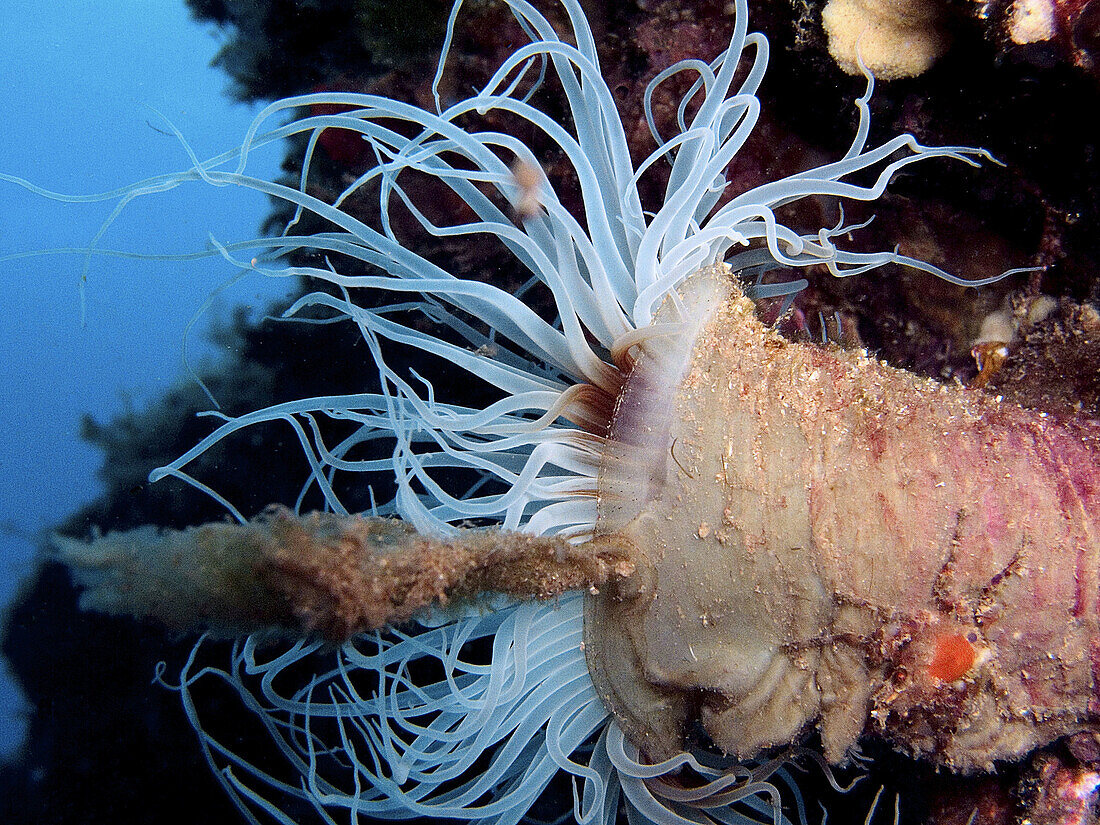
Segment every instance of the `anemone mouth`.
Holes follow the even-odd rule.
[[[678,397],[691,366],[697,342],[718,311],[730,301],[733,290],[733,275],[729,265],[717,264],[694,273],[667,295],[648,326],[618,340],[613,351],[627,353],[631,367],[618,397],[601,456],[597,481],[597,534],[623,531],[650,503],[660,498],[678,467],[674,429],[679,416]],[[653,761],[670,758],[682,750],[687,719],[693,714],[694,700],[682,691],[663,687],[644,677],[645,654],[625,639],[619,622],[632,620],[617,606],[658,588],[651,565],[645,565],[628,582],[588,597],[585,604],[585,648],[589,671],[603,700],[630,741]]]
[[[649,326],[633,331],[616,342],[613,352],[629,352],[630,371],[616,400],[601,459],[597,482],[597,532],[610,532],[620,529],[635,517],[665,486],[669,468],[676,460],[671,428],[676,414],[676,396],[689,367],[697,338],[718,309],[730,298],[732,273],[728,266],[720,264],[703,269],[691,276],[665,298]]]
[[[652,327],[666,334],[642,343],[617,407],[600,468],[597,533],[623,536],[637,547],[636,574],[587,598],[585,616],[586,656],[596,688],[631,741],[653,759],[665,758],[690,746],[696,721],[721,751],[739,758],[757,758],[769,748],[791,744],[820,709],[820,692],[813,682],[821,655],[813,640],[823,638],[835,610],[814,559],[807,478],[814,450],[800,422],[800,398],[793,386],[805,380],[807,356],[763,326],[726,265],[718,264],[697,271],[664,300]]]

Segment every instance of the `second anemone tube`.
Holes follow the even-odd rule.
[[[191,478],[187,465],[215,444],[259,422],[284,421],[296,435],[312,469],[303,491],[319,489],[329,510],[345,514],[334,480],[346,474],[393,477],[397,495],[376,512],[400,517],[425,533],[446,536],[461,522],[491,523],[532,534],[589,538],[597,523],[596,482],[605,422],[595,408],[616,398],[631,342],[663,333],[650,325],[657,307],[689,274],[718,261],[756,282],[757,297],[787,295],[798,285],[763,283],[771,269],[823,265],[836,275],[856,274],[892,262],[976,286],[895,251],[856,254],[837,247],[845,225],[802,234],[779,223],[774,210],[808,196],[874,201],[901,168],[935,156],[975,163],[983,153],[963,147],[924,147],[908,134],[868,149],[870,89],[858,102],[858,127],[848,152],[838,160],[727,198],[725,171],[756,123],[769,48],[764,36],[749,33],[745,0],[737,2],[729,48],[712,61],[686,60],[659,73],[646,92],[646,115],[658,147],[635,167],[613,96],[602,76],[592,33],[577,0],[562,0],[572,30],[564,40],[535,8],[521,0],[504,0],[529,38],[472,97],[444,106],[437,91],[435,112],[376,95],[325,92],[280,100],[260,113],[239,150],[104,197],[126,202],[190,182],[243,186],[289,205],[297,212],[281,235],[224,245],[222,255],[250,272],[323,282],[288,308],[285,318],[355,324],[378,368],[382,392],[303,398],[230,419],[151,479],[175,475],[211,493],[241,522],[245,516],[217,492],[217,481]],[[276,651],[261,639],[240,640],[225,670],[188,664],[178,682],[188,716],[217,775],[249,821],[294,822],[291,810],[312,809],[326,822],[432,817],[502,824],[521,822],[559,771],[575,776],[573,815],[578,823],[612,823],[623,808],[632,822],[766,822],[806,816],[782,759],[745,766],[697,753],[650,765],[612,720],[589,678],[582,641],[582,593],[551,602],[487,603],[433,609],[408,627],[357,638],[333,651],[306,639]],[[205,729],[192,687],[209,678],[223,680],[264,726],[290,771],[285,775],[244,758]],[[500,244],[528,284],[521,295],[453,274],[416,252],[417,237]],[[326,129],[357,133],[377,162],[335,197],[322,201],[311,188],[311,160]],[[541,160],[513,130],[478,127],[487,120],[522,125],[566,158],[576,178],[581,211],[571,211],[544,175],[524,184],[515,169],[539,170]],[[411,349],[456,368],[491,399],[480,409],[447,401],[450,390],[386,363],[395,349]],[[248,154],[262,145],[297,137],[309,139],[297,188],[248,176]],[[672,136],[659,134],[650,106],[654,88],[680,74],[691,78]],[[571,123],[559,123],[531,102],[541,85],[553,86],[564,98]],[[664,199],[647,212],[638,182],[668,165]],[[336,264],[305,266],[291,260],[306,249],[374,273],[342,275]],[[340,207],[377,192],[378,223],[369,226]],[[456,205],[448,223],[437,205],[418,202],[426,179]],[[345,112],[304,116],[271,128],[272,119],[322,104]],[[320,419],[351,423],[352,434],[328,444]],[[439,89],[461,4],[455,5],[434,84]],[[322,233],[295,234],[306,212],[329,225]],[[356,299],[368,293],[390,295],[391,305]],[[393,445],[384,458],[362,456],[382,443]]]

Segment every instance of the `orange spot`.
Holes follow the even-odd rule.
[[[974,664],[976,657],[976,651],[972,645],[961,632],[938,637],[932,661],[928,668],[928,674],[931,679],[943,682],[952,682],[964,676]]]

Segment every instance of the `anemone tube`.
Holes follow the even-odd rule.
[[[228,669],[186,667],[178,685],[209,762],[249,820],[293,821],[280,807],[312,807],[324,821],[429,816],[498,823],[519,822],[559,770],[575,776],[574,817],[581,823],[613,821],[622,805],[633,820],[724,823],[806,817],[796,784],[768,747],[795,744],[804,728],[821,724],[830,761],[839,762],[867,726],[912,752],[963,769],[985,769],[990,758],[1010,758],[1069,730],[1089,727],[1096,600],[1096,431],[1088,423],[1064,424],[892,371],[867,358],[787,344],[759,324],[733,275],[758,297],[794,288],[763,283],[770,269],[819,265],[846,276],[894,262],[967,283],[895,251],[853,253],[834,244],[849,226],[800,235],[775,219],[777,207],[813,195],[873,201],[898,171],[929,156],[976,162],[983,153],[962,147],[925,147],[906,134],[869,149],[868,87],[851,147],[842,159],[723,200],[726,168],[757,120],[768,42],[747,30],[746,3],[738,1],[730,47],[711,62],[685,60],[656,76],[693,75],[673,137],[661,138],[645,103],[658,148],[635,168],[581,7],[565,0],[574,47],[523,0],[505,0],[530,37],[471,98],[429,111],[374,95],[320,93],[282,100],[262,111],[238,150],[106,196],[120,203],[193,181],[249,187],[299,210],[283,235],[224,246],[226,259],[273,277],[306,276],[336,288],[306,294],[285,312],[290,320],[310,312],[356,324],[379,369],[382,392],[306,398],[230,419],[151,479],[180,477],[215,495],[241,523],[162,533],[151,528],[58,546],[84,587],[87,608],[161,616],[176,624],[261,633],[238,640]],[[265,420],[287,422],[301,443],[330,513],[271,512],[251,522],[185,468],[213,444]],[[495,239],[552,299],[558,318],[551,324],[515,294],[449,273],[418,254],[390,220],[394,203],[411,214],[424,237]],[[506,591],[470,599],[468,574],[405,561],[483,543],[463,558],[500,552],[499,539],[529,545],[543,562],[567,562],[599,547],[606,562],[555,589],[553,569],[525,590],[474,577],[473,589]],[[1065,653],[1043,708],[1053,725],[1023,724],[1037,707],[1008,701],[1020,721],[999,751],[983,750],[1002,661],[1026,660],[1044,642]],[[238,755],[203,727],[193,696],[199,680],[222,680],[262,722],[290,772],[278,775]],[[469,126],[488,113],[508,116],[552,140],[576,171],[584,220],[568,211],[548,182],[520,184],[513,168],[538,169],[538,158],[512,134]],[[330,204],[309,193],[310,158],[327,128],[358,132],[378,161]],[[448,402],[431,386],[388,365],[388,347],[411,348],[463,370],[496,398],[480,410]],[[300,134],[309,140],[298,188],[248,176],[249,151]],[[347,513],[332,482],[344,473],[392,474],[397,496],[368,518]],[[447,224],[417,202],[411,176],[430,179],[461,201],[464,217]],[[382,292],[446,332],[441,338],[353,300],[352,289]],[[571,131],[531,105],[528,94],[539,82],[559,83],[573,121]],[[383,274],[350,275],[285,260],[305,248],[360,261]],[[643,210],[637,182],[656,164],[671,163],[664,200],[653,213]],[[346,574],[361,573],[391,605],[378,615],[357,608]],[[339,207],[377,187],[380,223],[370,227]],[[995,634],[1001,615],[1049,634],[1022,646]],[[684,736],[693,717],[731,757],[717,760]],[[349,109],[268,126],[273,117],[316,104]],[[354,435],[325,444],[319,418],[355,422]],[[1073,548],[1043,565],[1040,526]],[[333,225],[332,231],[296,236],[297,217],[308,211]],[[278,654],[265,645],[271,626],[303,636]],[[380,569],[429,568],[431,581],[393,578]],[[733,599],[714,598],[713,575],[730,577]],[[363,446],[392,443],[386,459],[360,458]],[[458,525],[470,519],[500,525],[471,534]],[[769,707],[759,726],[729,725]],[[481,479],[471,487],[448,487],[465,472]],[[330,653],[317,630],[346,640]],[[1062,617],[1072,631],[1059,640],[1052,620]],[[431,607],[402,597],[418,587]],[[313,671],[303,685],[290,685],[304,665]],[[307,562],[286,548],[317,550]]]

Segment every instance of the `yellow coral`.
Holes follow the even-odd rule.
[[[860,62],[878,79],[888,80],[919,75],[931,66],[949,45],[949,38],[940,25],[941,3],[925,0],[830,0],[822,12],[822,19],[827,36],[829,51],[841,69],[850,74],[861,74]]]

